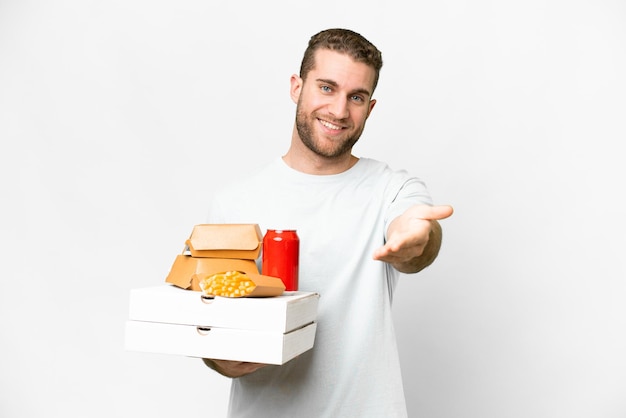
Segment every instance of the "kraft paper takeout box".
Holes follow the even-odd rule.
[[[278,296],[284,293],[286,288],[284,283],[280,278],[258,274],[247,274],[249,280],[256,284],[254,289],[250,294],[241,297],[267,297]],[[205,274],[195,274],[192,278],[193,281],[198,283],[207,277],[212,276]]]
[[[211,258],[193,257],[189,255],[178,254],[165,281],[184,289],[188,289],[196,291],[200,291],[199,282],[199,278],[205,276],[230,271],[241,271],[248,274],[259,274],[258,267],[254,260],[229,259]]]
[[[200,224],[194,226],[190,237],[186,242],[186,250],[194,257],[202,257],[256,260],[259,256],[261,251],[263,238],[261,230],[258,224]]]
[[[316,320],[319,294],[310,292],[286,292],[280,296],[264,298],[206,298],[201,292],[186,290],[167,284],[130,290],[129,318],[126,322],[125,350],[197,357],[276,364],[283,364],[313,347],[317,325]]]
[[[258,274],[259,272],[256,260],[259,256],[262,248],[262,234],[258,224],[201,224],[195,225],[190,236],[186,241],[183,252],[177,256],[165,281],[182,288],[196,291],[200,290],[198,283],[198,275],[206,274],[208,275],[235,270],[250,274]]]

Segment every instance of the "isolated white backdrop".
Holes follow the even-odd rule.
[[[303,1],[280,4],[249,1],[88,1],[0,0],[0,258],[0,417],[224,417],[229,381],[204,368],[199,359],[127,352],[122,348],[129,289],[161,283],[194,224],[201,223],[215,186],[287,151],[295,107],[288,97],[289,76],[296,71],[309,35],[331,26],[348,27],[364,34],[382,49],[385,62],[376,96],[379,101],[355,153],[387,161],[425,179],[436,202],[454,205],[456,214],[444,222],[444,244],[439,261],[418,276],[402,278],[394,306],[410,417],[434,418],[623,418],[626,414],[626,312],[623,142],[626,138],[626,7],[623,1],[597,0],[403,2],[399,1]]]

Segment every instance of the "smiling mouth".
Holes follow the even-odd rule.
[[[324,120],[320,119],[318,119],[320,123],[324,126],[329,129],[336,130],[340,130],[344,129],[343,127],[336,125]]]

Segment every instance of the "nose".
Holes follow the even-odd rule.
[[[339,96],[335,96],[329,104],[328,109],[329,109],[329,113],[338,119],[344,119],[349,116],[348,101],[347,97]]]

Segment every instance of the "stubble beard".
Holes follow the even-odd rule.
[[[314,114],[309,116],[303,110],[298,107],[296,114],[296,126],[299,137],[305,146],[317,155],[326,158],[336,158],[351,153],[353,147],[358,141],[363,130],[363,126],[352,135],[340,140],[334,142],[335,146],[322,148],[320,141],[315,141],[315,134],[313,124],[317,123],[317,119]]]

